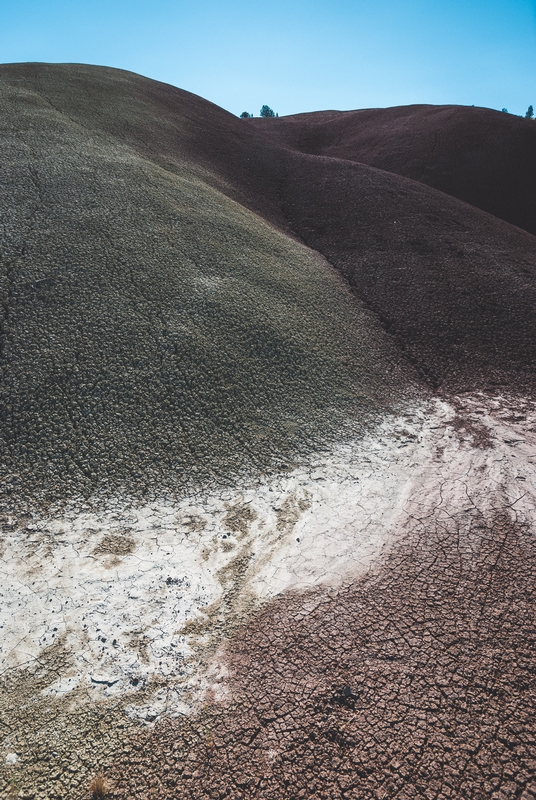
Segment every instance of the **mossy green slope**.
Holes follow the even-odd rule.
[[[0,208],[3,222],[1,246],[2,352],[1,424],[3,493],[6,503],[51,502],[66,498],[180,492],[211,483],[227,483],[287,465],[321,445],[350,419],[362,422],[401,387],[401,375],[383,334],[325,261],[216,188],[212,173],[189,157],[170,172],[104,128],[91,131],[43,97],[31,81],[12,67],[0,69],[1,137]],[[88,68],[87,80],[98,97],[99,69]],[[118,72],[117,91],[134,92],[132,85]],[[60,73],[68,84],[69,68]]]

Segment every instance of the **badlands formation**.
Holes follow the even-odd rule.
[[[536,798],[536,358],[536,124],[482,108],[418,106],[242,120],[187,92],[122,71],[79,65],[0,65],[1,456],[0,461],[0,797],[34,800],[233,798],[285,799]]]

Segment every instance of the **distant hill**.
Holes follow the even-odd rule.
[[[444,192],[459,179],[459,163],[474,162],[474,139],[455,139],[458,116],[489,126],[487,141],[509,149],[513,130],[528,153],[535,131],[524,121],[480,110],[418,108],[341,114],[329,112],[275,120],[241,120],[187,92],[122,71],[81,65],[16,64],[0,66],[2,263],[1,426],[5,493],[46,501],[77,494],[148,493],[230,481],[293,463],[341,431],[348,420],[359,425],[410,392],[455,391],[504,386],[510,391],[533,390],[536,364],[536,239],[530,234]],[[466,180],[479,197],[496,167],[491,145],[483,144],[479,181]],[[443,129],[438,157],[430,158],[430,136]],[[400,174],[406,152],[408,177]]]
[[[536,235],[536,123],[513,115],[484,108],[457,106],[414,105],[410,106],[342,112],[316,112],[279,118],[270,126],[270,132],[275,138],[304,153],[341,158],[363,163],[417,180],[473,205]],[[264,121],[256,119],[253,124],[265,130]]]

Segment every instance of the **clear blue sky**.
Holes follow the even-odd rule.
[[[421,103],[478,105],[524,114],[529,104],[536,106],[536,0],[269,0],[265,2],[236,0],[73,0],[0,0],[0,62],[40,61],[93,63],[127,69],[189,90],[237,114],[246,109],[256,115],[265,102],[281,115],[325,109],[347,109]]]

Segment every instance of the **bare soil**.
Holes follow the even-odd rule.
[[[191,721],[166,721],[130,742],[118,756],[110,797],[193,798],[403,798],[531,798],[536,795],[534,714],[536,666],[534,612],[536,553],[534,534],[503,514],[488,522],[475,513],[453,520],[449,529],[423,525],[398,548],[376,573],[340,591],[322,591],[277,599],[230,642],[226,649],[232,694],[229,706],[208,702],[203,712]]]
[[[423,106],[303,115],[282,119],[242,120],[190,93],[119,70],[81,65],[0,65],[0,584],[5,670],[0,677],[1,791],[22,800],[88,800],[97,785],[110,799],[251,798],[412,798],[536,799],[535,575],[536,199],[536,123],[485,109]],[[179,679],[188,684],[191,703],[168,702]]]

